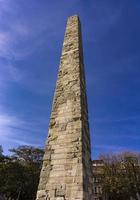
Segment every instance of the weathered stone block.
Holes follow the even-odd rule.
[[[93,187],[91,183],[92,176],[90,158],[90,142],[88,120],[85,79],[84,72],[83,57],[81,37],[80,22],[78,16],[73,16],[68,19],[66,31],[63,46],[59,69],[58,78],[56,85],[56,89],[54,97],[52,110],[49,127],[48,139],[46,145],[44,159],[40,177],[40,179],[37,196],[36,200],[92,200],[92,189]]]

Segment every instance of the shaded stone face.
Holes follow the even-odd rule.
[[[58,76],[52,109],[48,136],[40,179],[37,195],[37,200],[91,200],[93,193],[91,165],[90,150],[90,144],[88,120],[88,116],[86,94],[83,60],[81,35],[80,28],[80,24],[78,16],[73,16],[68,19],[66,31],[63,46]]]

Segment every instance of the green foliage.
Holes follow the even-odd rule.
[[[0,163],[0,195],[3,196],[3,199],[9,200],[34,200],[36,196],[37,187],[38,185],[39,177],[44,151],[41,149],[33,147],[25,146],[21,146],[16,149],[12,149],[11,152],[13,153],[11,157],[4,157],[3,155],[3,159]]]
[[[108,193],[109,200],[123,200],[130,199],[130,197],[134,197],[132,199],[139,200],[140,196],[140,155],[128,152],[123,153],[114,155],[102,155],[101,158],[104,162],[102,182],[103,190],[107,195]]]
[[[17,160],[23,162],[21,161],[28,163],[40,163],[42,161],[42,157],[44,153],[44,150],[40,149],[41,148],[37,148],[30,146],[19,146],[19,147],[15,149],[16,148],[10,149],[10,153],[11,152],[13,153],[12,158],[12,159]]]
[[[41,149],[29,146],[21,146],[17,148],[11,149],[12,155],[8,157],[3,155],[3,151],[0,145],[0,196],[4,200],[35,200],[39,177],[44,151]],[[138,200],[140,199],[140,155],[128,152],[114,155],[102,155],[100,158],[104,161],[102,181],[103,192],[108,195],[108,200],[123,200],[130,199],[131,196],[133,199]]]
[[[0,146],[0,162],[4,161],[3,160],[3,150],[1,144]]]
[[[2,146],[0,144],[0,156],[2,156],[3,152]]]

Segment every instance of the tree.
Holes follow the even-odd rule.
[[[3,154],[3,149],[1,145],[0,146],[0,162],[3,162],[5,157]]]
[[[36,196],[37,187],[38,185],[39,177],[44,151],[41,149],[29,146],[20,146],[20,147],[9,150],[13,153],[12,154],[9,158],[8,156],[8,161],[4,162],[0,162],[0,197],[1,195],[7,200],[34,200]]]
[[[132,192],[131,196],[132,195],[134,199],[139,200],[140,200],[140,155],[138,154],[131,153],[129,152],[125,152],[123,155],[123,164],[125,171],[125,173],[128,178],[129,182],[128,182],[130,190],[132,191]]]
[[[0,194],[4,196],[7,200],[12,199],[17,199],[18,196],[25,181],[25,177],[24,174],[25,170],[24,166],[23,166],[17,162],[8,162],[10,163],[5,163],[1,165],[0,166]]]
[[[3,154],[3,149],[1,145],[0,146],[0,156],[4,155]]]
[[[14,159],[18,161],[28,163],[28,164],[31,163],[29,164],[34,163],[40,163],[42,162],[42,158],[44,153],[44,150],[42,149],[31,146],[20,146],[17,148],[15,148],[8,150],[13,153],[11,157],[13,158],[11,159]]]
[[[103,155],[99,157],[104,161],[103,173],[102,182],[103,191],[108,194],[109,200],[121,200],[130,199],[130,197],[132,197],[136,200],[140,200],[140,155],[128,152],[123,153],[111,155]]]

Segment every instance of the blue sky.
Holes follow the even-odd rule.
[[[82,25],[85,66],[87,85],[91,138],[93,158],[97,158],[100,153],[107,152],[115,152],[127,150],[140,151],[140,62],[140,0],[77,0],[42,0],[38,1],[32,0],[0,0],[0,143],[3,147],[6,154],[9,150],[7,149],[21,145],[33,145],[43,147],[46,139],[53,96],[61,52],[66,23],[68,16],[75,14],[79,14]]]

